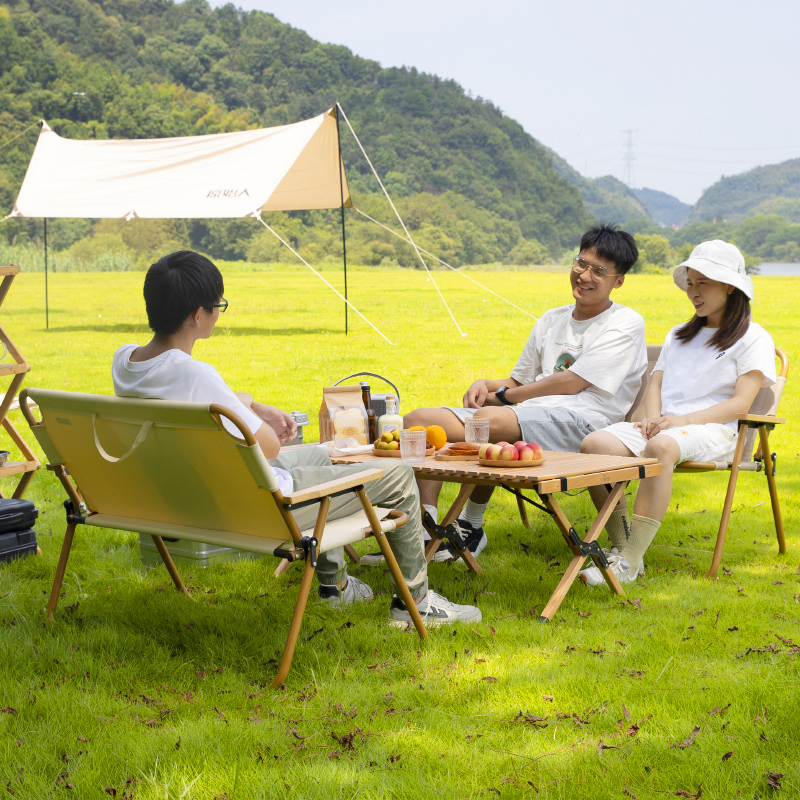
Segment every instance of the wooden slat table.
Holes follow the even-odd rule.
[[[624,592],[615,575],[601,564],[597,556],[598,548],[595,544],[609,517],[630,481],[661,474],[661,465],[654,459],[544,451],[545,463],[535,467],[488,467],[478,464],[476,460],[457,462],[438,461],[432,456],[427,457],[424,464],[412,466],[418,479],[461,483],[457,498],[442,520],[441,525],[448,525],[457,518],[475,486],[502,486],[517,494],[520,505],[525,502],[518,497],[523,489],[535,491],[542,505],[552,517],[573,554],[573,558],[539,618],[541,622],[551,620],[590,555],[600,569],[612,591],[621,596]],[[584,539],[580,538],[555,497],[556,493],[606,484],[610,495],[597,514]],[[369,453],[332,459],[334,463],[357,463],[383,460]],[[426,557],[430,561],[440,542],[434,537],[426,550]],[[469,553],[466,562],[476,573],[482,571]]]

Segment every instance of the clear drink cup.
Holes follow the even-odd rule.
[[[489,429],[490,419],[478,418],[474,417],[466,420],[465,425],[465,441],[474,444],[486,444],[489,440]]]
[[[415,431],[404,430],[400,432],[400,453],[403,460],[412,465],[423,464],[425,460],[426,450],[426,430]]]

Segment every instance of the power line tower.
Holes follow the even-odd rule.
[[[630,188],[636,188],[636,181],[634,165],[635,160],[634,147],[635,149],[634,134],[638,133],[638,130],[629,129],[620,131],[627,136],[624,143],[623,170],[624,177],[623,178],[624,183]]]

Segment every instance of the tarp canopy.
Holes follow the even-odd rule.
[[[352,207],[340,152],[335,112],[333,108],[316,117],[290,125],[220,134],[140,140],[71,140],[60,137],[44,123],[11,217],[124,218],[230,218],[254,216],[263,211]]]

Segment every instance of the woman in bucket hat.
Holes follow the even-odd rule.
[[[737,432],[736,420],[747,413],[759,389],[776,381],[774,344],[770,336],[759,324],[750,321],[750,302],[753,298],[753,282],[746,273],[743,255],[735,246],[720,239],[699,244],[687,259],[673,270],[674,283],[685,292],[695,311],[692,319],[668,332],[645,399],[646,418],[636,423],[621,422],[590,434],[583,441],[581,452],[659,458],[663,474],[642,481],[635,500],[634,513],[629,522],[624,496],[606,526],[612,546],[607,553],[611,567],[621,583],[631,583],[644,571],[642,559],[659,528],[670,501],[674,468],[683,461],[729,461],[733,457]],[[592,567],[581,572],[582,581],[591,586],[606,584],[598,568]],[[605,499],[603,490],[598,486],[592,496],[599,509]]]

